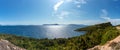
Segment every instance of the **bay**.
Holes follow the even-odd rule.
[[[20,36],[28,37],[40,39],[45,38],[51,39],[56,38],[67,38],[72,37],[79,36],[84,34],[84,32],[78,32],[74,31],[75,29],[84,27],[86,26],[80,25],[30,25],[28,26],[20,25],[18,26],[0,26],[0,34],[10,34]]]

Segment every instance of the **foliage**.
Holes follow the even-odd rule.
[[[105,23],[94,25],[82,28],[77,29],[74,31],[94,31],[98,29],[106,29],[104,28],[109,27],[113,25],[109,22],[108,22],[106,23]]]
[[[86,34],[79,36],[66,39],[65,38],[51,39],[46,39],[48,38],[44,39],[36,39],[23,37],[12,35],[8,35],[2,34],[1,33],[0,38],[8,40],[14,44],[21,47],[26,48],[28,50],[85,50],[89,48],[96,46],[94,45],[104,44],[108,41],[113,39],[117,36],[120,35],[120,34],[116,28],[114,27],[109,23],[104,23],[96,25],[86,27],[86,28],[77,29],[76,31],[84,31],[82,30],[86,31]]]

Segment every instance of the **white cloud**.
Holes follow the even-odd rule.
[[[57,11],[61,5],[65,2],[71,2],[75,3],[78,8],[82,7],[80,6],[87,3],[87,1],[85,0],[61,0],[55,4],[53,8],[54,8],[54,11]]]
[[[74,2],[77,4],[86,4],[87,3],[86,0],[75,0]]]
[[[63,11],[57,14],[55,15],[60,19],[64,19],[64,18],[69,16],[70,12],[66,11]]]
[[[108,17],[108,13],[106,9],[102,9],[101,12],[101,13],[100,17],[108,21],[110,20],[109,15]]]
[[[78,8],[82,7],[80,6],[82,5],[77,5]]]
[[[99,16],[104,19],[108,22],[110,22],[114,25],[116,25],[120,24],[120,19],[113,19],[108,16],[108,13],[106,9],[102,9],[101,12],[103,13]]]
[[[79,8],[82,6],[80,5],[87,4],[87,1],[85,0],[74,0],[74,2],[77,6]]]
[[[60,1],[54,5],[54,11],[57,11],[60,6],[64,3],[64,0],[62,0]]]
[[[108,17],[100,17],[108,21],[111,19]]]
[[[102,9],[101,12],[101,13],[100,17],[108,21],[110,20],[109,15],[108,17],[108,13],[106,9]]]
[[[72,2],[74,0],[64,0],[67,2]]]
[[[102,23],[105,21],[97,20],[73,20],[71,21],[65,21],[65,23],[72,24],[70,23],[75,24],[81,24],[88,25],[92,25]]]
[[[54,8],[54,12],[53,16],[57,16],[59,19],[63,19],[69,16],[70,14],[70,12],[68,11],[60,11],[60,12],[59,14],[58,10],[62,4],[67,2],[68,3],[73,3],[77,6],[76,7],[80,8],[81,6],[82,5],[87,3],[86,0],[61,0],[55,4],[53,8]]]

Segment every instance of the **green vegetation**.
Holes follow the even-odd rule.
[[[95,46],[101,44],[101,45],[106,43],[108,41],[113,39],[119,35],[120,35],[119,31],[114,27],[112,26],[110,22],[106,23],[104,23],[96,25],[90,26],[83,28],[78,29],[75,31],[86,31],[86,34],[79,36],[66,39],[65,38],[51,39],[37,39],[22,37],[11,35],[7,35],[1,34],[0,37],[1,39],[5,39],[8,40],[14,44],[21,47],[26,49],[29,50],[85,50],[87,49]]]
[[[74,31],[94,31],[98,29],[105,29],[107,27],[112,27],[112,24],[110,22],[106,22],[108,23],[105,23],[94,25],[83,28],[77,29]]]

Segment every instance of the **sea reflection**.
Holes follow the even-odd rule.
[[[46,36],[50,38],[61,38],[67,36],[62,32],[66,30],[63,30],[67,27],[65,26],[47,26],[46,29]]]
[[[60,25],[50,25],[48,26],[0,26],[0,33],[10,34],[14,34],[15,35],[29,37],[41,39],[42,38],[47,38],[51,39],[56,38],[66,38],[70,37],[79,36],[85,33],[83,32],[79,32],[73,31],[77,28],[83,27],[81,26],[74,26]]]

